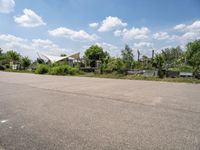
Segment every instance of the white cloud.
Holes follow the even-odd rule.
[[[121,30],[116,30],[114,33],[115,36],[120,36],[124,38],[125,40],[138,39],[144,39],[148,38],[148,33],[151,31],[146,27],[138,28],[134,28],[134,26],[132,29],[128,30],[129,29],[124,29],[120,31]]]
[[[153,38],[159,40],[163,40],[171,38],[170,37],[168,33],[166,32],[159,32],[154,34],[153,33]]]
[[[104,42],[100,43],[97,42],[92,45],[96,45],[97,45],[103,48],[103,50],[108,52],[111,56],[119,56],[121,52],[120,48],[119,48],[116,46],[112,44]],[[91,46],[91,45],[86,45],[82,47],[82,52],[83,52]]]
[[[119,49],[118,48],[118,47],[112,44],[107,43],[103,42],[104,43],[97,43],[95,44],[101,47],[106,51],[110,51],[108,52],[115,50]]]
[[[95,23],[91,23],[88,25],[92,28],[97,28],[99,24],[100,23],[93,22]]]
[[[177,25],[173,28],[176,30],[180,31],[184,31],[186,29],[186,25],[184,24],[180,24],[178,25]]]
[[[95,41],[99,38],[94,34],[91,35],[89,34],[83,30],[75,31],[71,29],[62,27],[52,30],[49,31],[49,34],[56,37],[63,37],[68,38],[72,40],[79,41],[87,42],[88,40],[88,42],[91,41]]]
[[[187,27],[189,30],[195,32],[193,31],[200,32],[200,20],[198,20],[196,21]]]
[[[108,16],[110,17],[106,17],[106,19],[102,21],[100,28],[97,30],[100,32],[105,32],[115,30],[119,28],[127,26],[127,23],[122,22],[122,20],[117,17],[116,17]]]
[[[115,32],[114,30],[114,35],[117,37],[121,36],[122,31],[120,30],[116,30]]]
[[[143,48],[152,48],[153,47],[153,43],[147,42],[140,42],[138,43],[134,43],[133,47],[136,48],[140,48],[138,49]]]
[[[185,41],[189,41],[199,39],[200,37],[200,33],[196,32],[187,32],[181,36],[180,39]]]
[[[142,57],[144,54],[145,56],[150,57],[152,56],[152,50],[156,48],[152,47],[154,46],[154,44],[150,42],[141,42],[137,43],[134,43],[133,46],[133,52],[136,59],[138,55],[137,50],[139,50]]]
[[[43,52],[49,54],[55,55],[59,55],[62,53],[66,52],[66,49],[62,48],[56,44],[49,40],[36,39],[30,40],[24,39],[20,37],[17,37],[13,35],[9,35],[1,34],[0,37],[0,47],[5,50],[14,50],[22,54],[23,55],[29,56],[30,58],[34,59],[37,57],[36,52]],[[70,53],[71,51],[72,50],[67,50],[67,53]]]
[[[14,18],[15,22],[19,24],[20,26],[27,27],[37,27],[42,25],[46,25],[46,24],[42,19],[42,17],[38,15],[33,11],[30,9],[25,9],[23,10],[24,14],[21,16],[17,17],[15,16]]]
[[[48,53],[54,55],[59,55],[59,54],[64,52],[65,50],[66,49],[62,48],[56,44],[51,41],[47,39],[46,40],[40,39],[32,39],[31,44],[31,45],[34,49],[42,51],[46,53]]]
[[[7,34],[8,35],[2,34],[0,35],[0,39],[1,41],[10,42],[8,41],[17,42],[25,42],[28,40],[18,37],[17,37],[13,35]]]
[[[13,10],[15,6],[15,1],[13,0],[0,0],[0,13],[10,13],[12,10],[13,12]]]
[[[176,25],[174,28],[175,30],[183,32],[200,32],[200,20],[196,20],[196,21],[189,25],[183,24]]]

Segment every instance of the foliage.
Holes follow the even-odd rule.
[[[39,64],[45,64],[45,61],[43,59],[39,58],[37,58],[36,62]]]
[[[146,77],[141,75],[125,75],[112,73],[106,74],[99,74],[89,73],[87,74],[81,75],[85,77],[89,77],[106,78],[121,79],[136,80],[140,80],[155,81],[172,82],[183,83],[181,82],[186,83],[195,83],[200,84],[200,80],[192,78],[181,78],[183,77],[175,78],[158,78],[154,76],[150,77]]]
[[[62,54],[59,56],[63,57],[68,56],[66,54]]]
[[[44,74],[48,73],[49,69],[49,66],[44,64],[39,64],[36,69],[35,72],[37,74]]]
[[[165,65],[171,66],[175,66],[179,61],[180,60],[182,55],[183,55],[183,53],[182,49],[178,46],[179,47],[171,48],[167,48],[161,51],[163,52],[161,53],[163,56],[164,61]]]
[[[0,65],[0,70],[5,70],[5,67],[2,65]]]
[[[133,69],[132,68],[134,57],[132,49],[127,45],[125,45],[125,49],[124,49],[121,51],[122,59],[125,65],[127,70]]]
[[[196,41],[188,43],[186,46],[187,47],[186,54],[187,59],[188,63],[194,67],[196,71],[197,70],[200,69],[200,40],[196,40]]]
[[[124,73],[125,69],[126,71],[125,66],[122,59],[120,58],[110,58],[104,69],[104,72],[110,73],[108,72],[112,73],[110,72]]]
[[[21,57],[21,55],[15,51],[11,50],[9,51],[8,52],[7,50],[6,55],[9,60],[10,61],[15,62],[20,61]]]
[[[163,70],[164,58],[162,52],[161,54],[157,54],[154,60],[154,65],[153,63],[154,67],[156,67],[158,70],[158,76],[161,78],[163,78],[164,74]]]
[[[103,48],[96,45],[92,45],[92,46],[88,48],[85,52],[85,53],[84,57],[87,63],[90,67],[95,67],[96,65],[96,61],[98,61],[98,60],[102,62],[103,64],[105,60],[108,56],[108,53],[103,51]]]
[[[31,60],[26,56],[27,57],[22,57],[21,62],[22,67],[25,69],[31,65]]]
[[[54,65],[50,67],[49,72],[49,74],[54,75],[71,75],[80,74],[80,72],[78,68],[74,68],[64,64],[59,65],[58,63],[58,65]]]
[[[194,70],[192,66],[186,65],[181,65],[179,66],[178,66],[174,68],[170,68],[168,69],[172,71],[185,72],[193,72]]]

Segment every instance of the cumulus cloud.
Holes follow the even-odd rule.
[[[170,37],[168,33],[166,32],[159,32],[154,34],[153,33],[153,38],[159,40],[163,40],[171,38]]]
[[[190,24],[180,24],[175,26],[174,29],[175,30],[183,33],[181,34],[183,35],[178,35],[174,37],[176,38],[173,38],[183,45],[187,43],[188,42],[195,40],[200,39],[200,20],[197,20],[192,23]]]
[[[110,17],[106,17],[106,19],[102,21],[100,28],[97,30],[100,32],[105,32],[115,30],[120,28],[123,27],[127,26],[127,23],[123,22],[122,20],[117,17],[108,16]]]
[[[93,22],[95,23],[91,23],[90,22],[89,27],[93,28],[97,28],[99,24],[100,23]]]
[[[42,25],[46,25],[46,24],[43,20],[41,16],[37,15],[33,10],[29,9],[24,9],[23,12],[24,14],[18,17],[15,16],[14,19],[15,22],[21,26],[26,27],[37,27]]]
[[[13,10],[15,6],[15,1],[13,0],[0,0],[0,13],[10,13],[12,10],[13,12]]]
[[[184,24],[180,24],[178,25],[177,25],[173,28],[176,30],[180,31],[184,31],[185,30],[187,26]]]
[[[178,31],[185,32],[200,32],[200,20],[197,20],[195,21],[191,24],[188,25],[184,24],[180,24],[175,26],[174,29]]]
[[[144,39],[148,38],[148,35],[150,31],[147,27],[137,28],[132,27],[134,28],[130,29],[126,29],[120,30],[116,30],[114,33],[115,36],[120,36],[127,40],[136,39]]]
[[[200,37],[200,33],[196,32],[188,32],[184,33],[181,37],[180,35],[180,39],[187,42],[193,40],[199,39]]]
[[[134,43],[133,46],[133,50],[134,56],[138,56],[137,50],[139,50],[142,57],[143,54],[144,55],[148,57],[151,57],[152,53],[152,50],[156,48],[152,47],[154,46],[154,44],[150,42],[137,42],[139,43]]]
[[[33,59],[34,59],[38,56],[36,56],[36,52],[43,52],[49,54],[55,55],[59,55],[61,53],[66,52],[66,49],[62,48],[58,45],[47,39],[46,40],[40,39],[31,39],[33,40],[23,39],[23,38],[8,34],[1,34],[0,37],[0,47],[5,50],[14,50],[22,54],[22,55],[26,55],[32,58]],[[71,51],[71,50],[67,50],[69,54]]]
[[[120,54],[122,52],[118,50],[121,50],[115,45],[109,43],[103,42],[101,43],[97,42],[92,45],[96,45],[97,45],[103,48],[103,50],[109,52],[110,55],[111,53],[111,56],[115,56]],[[86,45],[82,47],[84,49],[81,51],[84,51],[90,47],[91,45]]]
[[[80,41],[86,42],[95,41],[99,38],[94,34],[91,35],[86,32],[83,30],[76,31],[68,28],[61,27],[53,30],[50,30],[49,33],[51,36],[59,37],[63,37],[71,39],[71,40]]]
[[[138,49],[139,47],[139,49],[142,48],[152,48],[153,47],[153,43],[147,42],[140,42],[138,43],[134,43],[133,47]]]

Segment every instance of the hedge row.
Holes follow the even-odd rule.
[[[75,68],[65,64],[59,65],[51,65],[51,66],[43,64],[39,64],[36,69],[35,72],[37,74],[43,74],[58,75],[75,75],[83,73],[77,68]]]

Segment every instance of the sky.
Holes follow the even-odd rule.
[[[179,45],[184,50],[187,43],[200,38],[200,0],[0,0],[0,48],[6,51],[9,50],[14,50],[33,59],[37,59],[37,52],[53,55],[59,55],[64,53],[69,55],[79,51],[83,55],[85,50],[89,47],[94,44],[101,46],[104,50],[109,52],[111,56],[119,56],[126,43],[132,48],[135,55],[138,49],[142,55],[150,56],[152,49],[158,52],[162,49],[169,47],[175,47]]]

